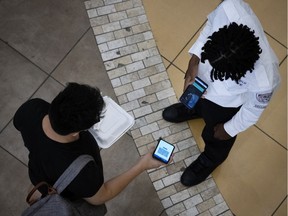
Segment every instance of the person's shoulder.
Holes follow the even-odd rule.
[[[250,13],[252,9],[251,9],[250,5],[246,2],[242,0],[225,0],[221,2],[218,6],[218,8],[223,8],[224,10],[233,9],[235,12],[235,10],[242,13]]]
[[[45,106],[49,105],[49,103],[42,99],[38,98],[32,98],[34,99],[30,99],[23,103],[20,107],[20,108],[27,107],[34,107],[41,106]]]
[[[39,107],[45,107],[49,106],[49,103],[43,100],[44,99],[36,98],[32,98],[34,99],[30,99],[25,102],[19,107],[18,111],[26,111]]]
[[[50,104],[46,101],[40,98],[33,98],[29,100],[25,103],[28,105],[37,105],[35,106],[39,105],[38,106],[44,105],[48,105]]]
[[[240,0],[224,0],[223,2],[218,5],[218,7],[207,17],[211,19],[209,20],[214,20],[214,24],[219,26],[228,25],[234,22],[238,24],[243,24],[249,26],[251,29],[251,23],[253,27],[255,22],[256,24],[257,22],[257,18],[255,14],[249,5],[249,4],[244,1]]]
[[[21,105],[16,112],[13,119],[14,125],[18,130],[20,129],[20,125],[22,125],[22,123],[27,121],[33,116],[47,112],[47,111],[49,108],[49,103],[43,100],[44,99],[35,98],[34,99],[30,99]]]
[[[254,92],[269,91],[274,89],[279,85],[280,81],[279,68],[276,63],[270,63],[262,62],[262,64],[259,60],[255,65],[253,70],[252,73],[247,73],[245,77],[246,77],[246,79],[250,84],[248,88]]]
[[[23,104],[23,107],[25,107],[25,110],[27,111],[31,110],[30,111],[36,112],[40,111],[42,112],[44,110],[48,110],[48,109],[50,105],[49,103],[42,99],[38,98],[34,98],[27,101],[27,102]]]
[[[240,0],[224,0],[217,6],[215,10],[211,12],[208,16],[208,19],[213,20],[217,20],[216,23],[222,26],[223,24],[227,25],[229,23],[235,22],[239,22],[241,15],[246,14],[245,10],[243,8],[243,4],[244,2]]]

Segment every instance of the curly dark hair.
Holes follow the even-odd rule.
[[[77,132],[88,129],[96,123],[100,121],[101,112],[105,105],[99,89],[86,85],[74,83],[68,83],[67,87],[55,97],[50,106],[48,114],[51,125],[54,131],[61,135],[67,135],[71,133]]]
[[[259,37],[255,37],[254,32],[248,26],[241,24],[232,23],[227,26],[227,25],[215,32],[210,36],[205,44],[202,49],[203,51],[201,54],[201,62],[204,63],[207,59],[213,68],[211,71],[210,76],[213,81],[218,79],[222,81],[230,78],[238,83],[241,78],[245,76],[246,72],[248,71],[252,72],[254,69],[254,65],[262,51],[259,45]]]

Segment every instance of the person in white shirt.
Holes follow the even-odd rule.
[[[252,125],[256,123],[263,111],[267,106],[275,89],[280,82],[278,60],[268,42],[260,22],[248,4],[241,0],[224,0],[213,12],[208,15],[208,20],[198,39],[189,50],[191,57],[185,77],[184,90],[194,81],[196,76],[200,78],[209,85],[205,94],[197,103],[194,108],[189,110],[181,103],[174,104],[164,109],[163,114],[163,118],[170,122],[181,122],[201,117],[205,120],[205,126],[202,132],[202,137],[205,143],[205,149],[195,161],[189,166],[185,170],[181,177],[181,183],[186,186],[192,186],[200,183],[206,179],[213,171],[218,166],[225,161],[236,139],[237,134],[244,131]]]

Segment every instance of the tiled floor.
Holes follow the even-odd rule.
[[[123,1],[119,0],[109,1],[93,0],[85,2],[90,19],[90,23],[82,0],[53,1],[19,0],[11,1],[5,0],[0,2],[0,78],[1,86],[0,127],[1,181],[0,196],[0,216],[17,215],[27,206],[24,201],[28,183],[27,168],[27,154],[20,136],[11,123],[14,112],[20,104],[32,97],[41,97],[50,101],[66,82],[73,81],[99,86],[103,93],[119,101],[137,120],[135,127],[111,148],[102,151],[105,173],[105,178],[109,178],[126,169],[153,144],[158,135],[162,135],[177,145],[177,154],[174,159],[175,163],[167,168],[142,174],[118,197],[107,204],[109,216],[136,215],[142,216],[175,215],[197,215],[231,215],[231,211],[237,215],[286,215],[287,201],[286,181],[287,167],[286,155],[287,151],[286,99],[287,43],[287,4],[284,0],[278,1],[266,0],[258,5],[256,0],[248,1],[258,14],[270,41],[281,63],[280,67],[283,83],[272,102],[259,123],[240,136],[229,158],[213,175],[218,187],[211,177],[203,185],[187,189],[179,184],[179,171],[199,153],[194,139],[191,135],[191,130],[201,150],[203,144],[199,137],[202,125],[201,121],[189,122],[190,130],[187,124],[170,125],[160,120],[161,109],[176,100],[173,91],[174,89],[178,97],[181,92],[183,75],[188,61],[187,49],[191,44],[204,23],[206,15],[220,2],[204,0],[189,1],[163,0],[156,1],[144,0]],[[123,34],[130,45],[128,49],[121,48]],[[118,43],[110,38],[111,34],[103,34],[113,30]],[[155,47],[155,40],[163,58],[164,66]],[[145,8],[147,16],[141,14],[136,20],[132,17],[142,13]],[[142,54],[133,55],[136,49],[143,50]],[[173,89],[169,85],[166,69],[173,85]],[[126,20],[121,22],[123,32],[119,27],[116,20]],[[149,34],[147,21],[149,21],[153,34]],[[100,51],[96,45],[94,36],[95,34]],[[148,75],[151,83],[147,84]],[[268,7],[271,13],[265,12]],[[110,19],[105,20],[107,13]],[[140,71],[135,75],[134,70]],[[137,43],[137,48],[132,44]]]

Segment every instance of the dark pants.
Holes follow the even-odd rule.
[[[219,123],[224,123],[228,121],[239,111],[240,107],[236,108],[232,108],[222,107],[208,100],[204,99],[200,99],[195,107],[195,111],[203,118],[205,122],[205,126],[202,132],[202,137],[205,143],[205,146],[203,154],[209,159],[209,164],[215,168],[223,162],[227,158],[230,151],[236,139],[236,136],[228,140],[219,140],[214,138],[214,126]]]

